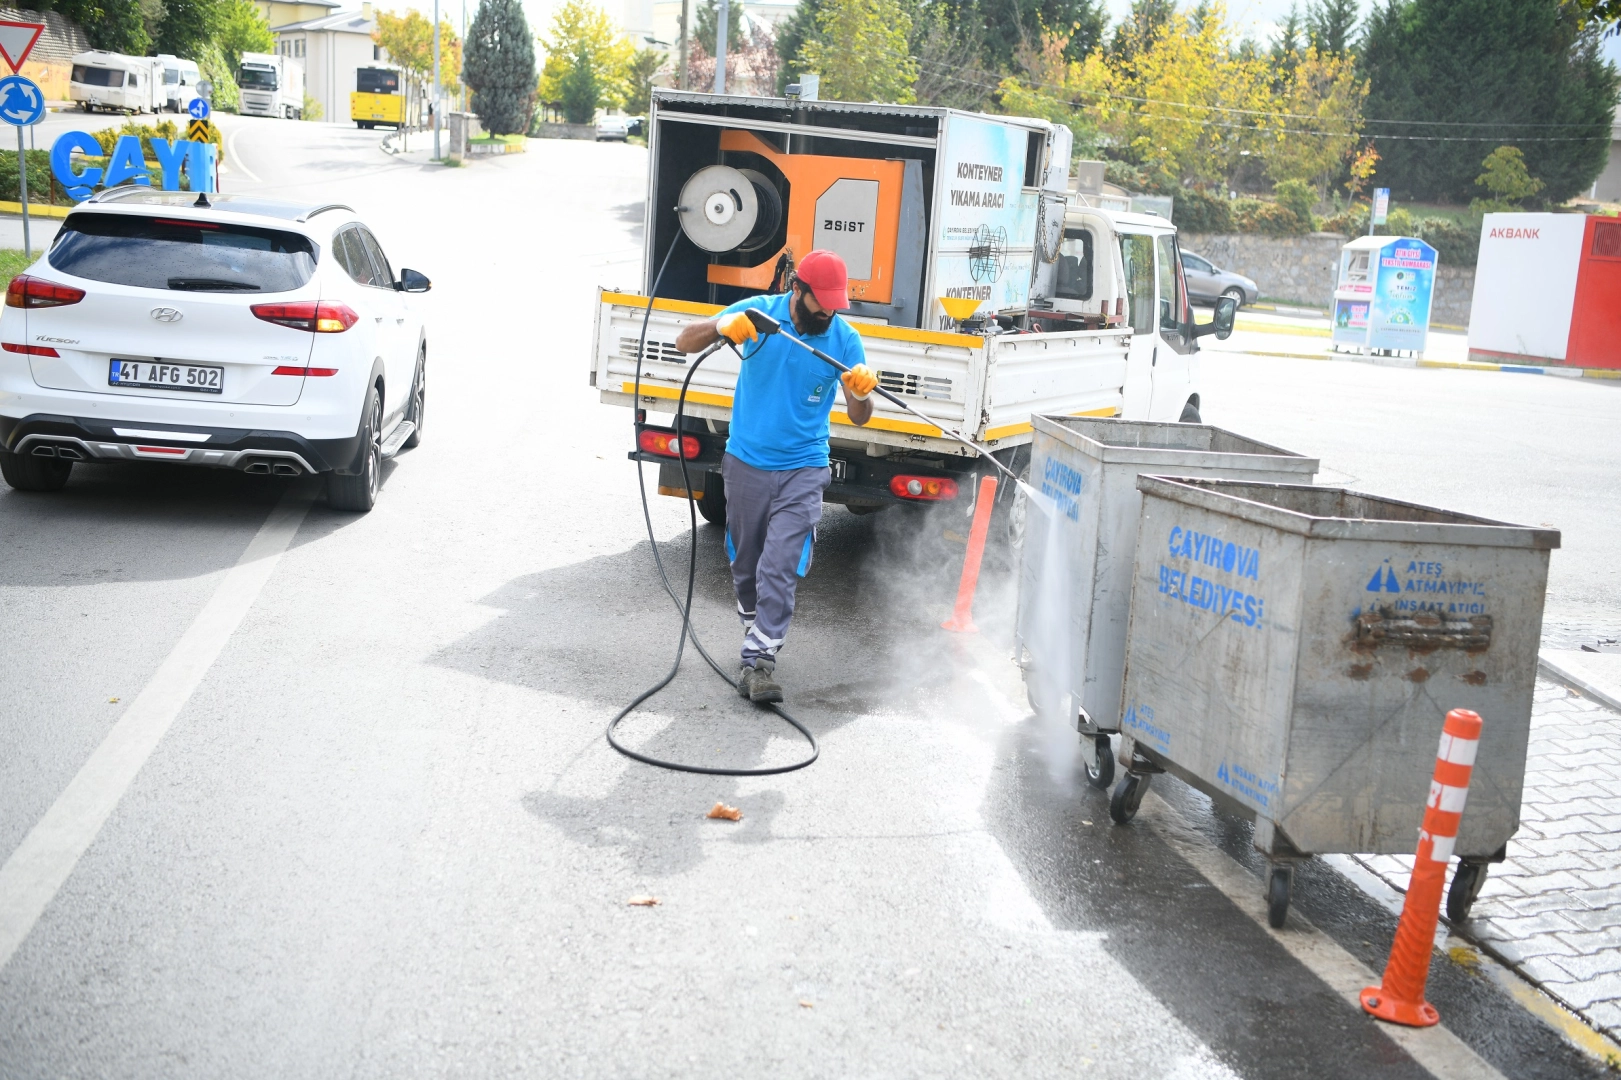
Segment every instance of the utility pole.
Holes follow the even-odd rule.
[[[690,0],[681,0],[681,9],[679,18],[678,73],[678,86],[682,91],[689,89],[688,68],[688,40],[689,36],[688,15],[688,7]]]
[[[713,91],[717,95],[726,93],[726,67],[729,9],[729,0],[718,0],[718,8],[716,24],[715,71]]]
[[[440,86],[441,36],[439,0],[434,0],[433,15],[433,85],[432,89],[433,137],[433,159],[438,161],[441,157],[440,131],[441,123],[441,95]]]

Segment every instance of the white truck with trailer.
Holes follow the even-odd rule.
[[[100,50],[94,50],[72,56],[68,97],[84,112],[111,111],[132,113],[159,112],[166,100],[163,82],[164,61],[154,57],[137,57]]]
[[[302,59],[275,54],[243,52],[237,78],[240,91],[240,110],[242,114],[302,120],[305,91],[305,74]]]
[[[736,97],[656,89],[649,118],[650,168],[642,281],[635,290],[599,289],[590,380],[604,401],[639,410],[637,458],[660,465],[659,492],[685,497],[677,455],[685,446],[696,499],[706,520],[724,522],[724,493],[719,470],[740,360],[728,349],[710,358],[692,377],[681,436],[648,420],[649,413],[674,413],[689,361],[673,344],[682,327],[740,298],[780,288],[796,256],[817,247],[839,251],[851,270],[851,320],[883,385],[947,427],[989,446],[1016,473],[1028,467],[1032,413],[1198,421],[1197,336],[1231,331],[1232,305],[1218,309],[1217,322],[1194,327],[1173,226],[1163,218],[1091,208],[1069,190],[1070,131],[1042,120],[975,114],[943,108]],[[833,478],[824,498],[861,513],[899,503],[969,498],[973,478],[989,466],[941,431],[875,397],[874,417],[859,428],[835,405],[830,443]],[[644,319],[640,396],[633,394]]]

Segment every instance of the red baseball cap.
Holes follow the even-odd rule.
[[[842,257],[830,250],[816,249],[806,254],[797,265],[795,272],[799,280],[810,288],[818,303],[830,312],[846,309],[850,306],[847,288],[847,267]]]

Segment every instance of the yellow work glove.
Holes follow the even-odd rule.
[[[737,312],[720,316],[716,323],[716,331],[735,345],[741,345],[748,341],[758,340],[758,333],[745,312]]]
[[[875,373],[864,364],[858,364],[842,375],[841,380],[847,393],[857,400],[866,400],[879,383]]]

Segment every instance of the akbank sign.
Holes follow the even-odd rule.
[[[51,166],[55,179],[76,202],[88,199],[98,185],[111,188],[130,181],[140,186],[151,186],[140,137],[132,135],[120,135],[105,168],[87,167],[75,173],[73,157],[75,153],[93,156],[101,156],[102,146],[89,133],[70,131],[57,138],[51,148]],[[216,146],[209,143],[151,137],[150,144],[161,170],[161,189],[179,191],[182,171],[190,178],[192,192],[214,191]]]

